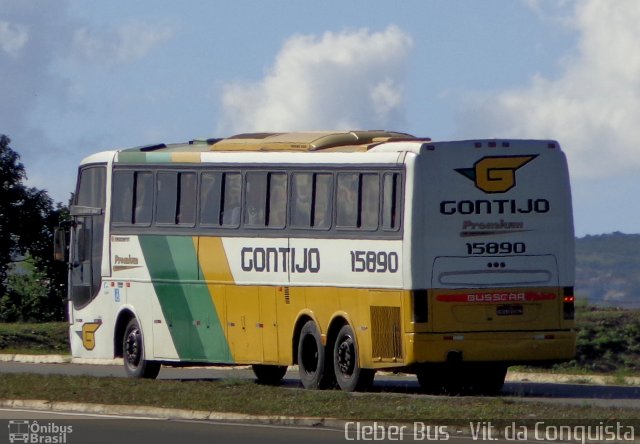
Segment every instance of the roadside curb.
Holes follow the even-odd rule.
[[[635,386],[640,384],[640,377],[600,375],[562,374],[533,373],[523,372],[509,371],[506,378],[506,382],[525,382],[548,383],[581,384],[612,385],[620,385],[622,384]]]
[[[410,426],[411,422],[397,421],[349,420],[333,418],[256,415],[233,413],[166,408],[146,406],[115,405],[36,400],[0,400],[0,408],[46,411],[64,414],[100,415],[124,417],[122,419],[136,418],[140,419],[161,420],[207,421],[244,424],[249,423],[267,426],[285,426],[292,427],[325,428],[347,432],[348,427],[360,428],[364,426],[391,427]],[[467,437],[472,436],[471,428],[463,425],[447,425],[453,437]],[[428,422],[432,426],[438,426],[438,419]]]
[[[254,422],[267,425],[281,425],[292,426],[342,428],[347,421],[343,420],[326,418],[257,415],[181,409],[177,409],[146,406],[118,405],[96,404],[38,400],[0,400],[0,407],[5,408],[47,411],[62,413],[73,413],[127,416],[144,418],[161,419],[239,422]]]
[[[0,354],[0,362],[9,362],[32,363],[54,364],[57,363],[68,363],[72,362],[72,358],[67,355],[38,355],[16,354]]]
[[[17,354],[0,354],[0,362],[34,363],[39,364],[63,364],[70,363],[77,364],[100,365],[123,365],[123,361],[122,358],[110,359],[99,359],[77,358],[73,358],[69,355],[39,355]]]

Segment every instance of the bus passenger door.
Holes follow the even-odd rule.
[[[93,165],[82,169],[80,173],[75,205],[71,205],[70,212],[74,219],[70,249],[70,272],[69,293],[71,302],[70,317],[70,323],[74,320],[72,310],[81,308],[88,304],[90,300],[98,294],[101,284],[101,270],[103,249],[106,167],[99,165]]]
[[[91,296],[92,270],[92,237],[93,232],[92,225],[92,217],[75,217],[72,239],[72,247],[70,260],[71,264],[70,286],[71,298],[75,305],[84,305],[83,303],[90,300]]]
[[[71,237],[70,253],[69,294],[70,299],[69,310],[69,323],[74,324],[76,320],[74,311],[83,308],[100,293],[101,281],[101,262],[103,241],[104,217],[100,208],[95,208],[72,206],[71,211],[74,221]],[[93,215],[86,215],[93,212],[97,214]]]

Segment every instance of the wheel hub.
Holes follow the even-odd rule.
[[[338,366],[342,374],[346,375],[350,375],[353,373],[354,365],[354,348],[353,341],[351,337],[347,337],[342,340],[337,350],[337,360]]]
[[[140,332],[136,329],[130,331],[127,337],[126,342],[126,358],[129,363],[135,366],[137,366],[140,360],[140,354],[139,333]]]

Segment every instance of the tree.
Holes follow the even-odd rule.
[[[26,172],[18,153],[10,147],[10,139],[4,135],[0,135],[0,320],[62,320],[64,316],[64,301],[66,285],[66,268],[64,264],[54,262],[52,253],[53,233],[61,218],[67,210],[60,204],[55,205],[45,190],[25,186]],[[19,278],[8,279],[12,268]],[[30,291],[30,296],[25,295],[26,288]]]

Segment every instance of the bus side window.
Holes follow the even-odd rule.
[[[134,201],[133,224],[138,225],[150,225],[152,217],[153,191],[153,174],[150,172],[134,172],[134,188],[135,192],[134,197]]]
[[[246,176],[244,225],[250,227],[265,227],[267,188],[267,173],[261,172],[256,173],[247,173]]]
[[[196,191],[196,175],[192,172],[184,172],[166,171],[157,173],[157,198],[156,223],[165,224],[189,226],[193,227],[195,223]]]
[[[291,226],[297,228],[307,228],[311,226],[311,210],[312,178],[312,173],[294,173],[292,177],[291,214]]]
[[[241,206],[241,197],[242,177],[240,173],[223,173],[222,187],[223,186],[220,218],[221,226],[237,228],[240,222]]]
[[[380,196],[379,183],[379,178],[377,173],[360,174],[359,199],[359,213],[358,228],[366,230],[376,230],[378,227],[379,203]]]
[[[331,200],[333,185],[333,175],[326,173],[319,173],[314,174],[313,201],[313,208],[312,227],[320,229],[329,229],[331,226],[332,210]]]
[[[292,177],[292,194],[291,198],[292,212],[292,218],[291,223],[294,228],[328,229],[331,227],[332,211],[331,201],[333,185],[333,175],[330,173],[294,173]]]
[[[220,214],[222,195],[221,197],[222,185],[222,174],[218,172],[204,172],[201,177],[200,194],[200,224],[206,226],[220,226]]]
[[[337,224],[338,228],[345,228],[369,230],[376,230],[378,227],[379,205],[380,194],[379,185],[379,177],[377,173],[340,173],[338,176],[338,185],[336,201],[337,209]]]
[[[267,180],[268,184],[268,188],[267,204],[268,212],[266,216],[266,226],[273,228],[284,228],[286,224],[287,187],[287,175],[284,173],[268,173]]]
[[[177,190],[177,172],[157,172],[157,195],[156,222],[160,224],[175,224],[176,214]]]
[[[195,173],[191,172],[180,172],[178,175],[178,179],[177,183],[178,187],[177,196],[177,200],[175,221],[177,225],[189,226],[193,227],[195,225],[196,205],[196,196],[197,182]]]
[[[337,195],[336,199],[337,211],[337,226],[344,228],[356,228],[358,225],[358,208],[359,174],[355,173],[339,173],[337,180]]]
[[[382,228],[386,230],[397,230],[400,225],[401,197],[401,175],[398,173],[385,173],[383,177],[383,197],[382,220]]]
[[[134,173],[131,171],[115,171],[113,174],[113,186],[112,209],[111,219],[113,223],[120,224],[131,224],[132,220],[133,195]]]

